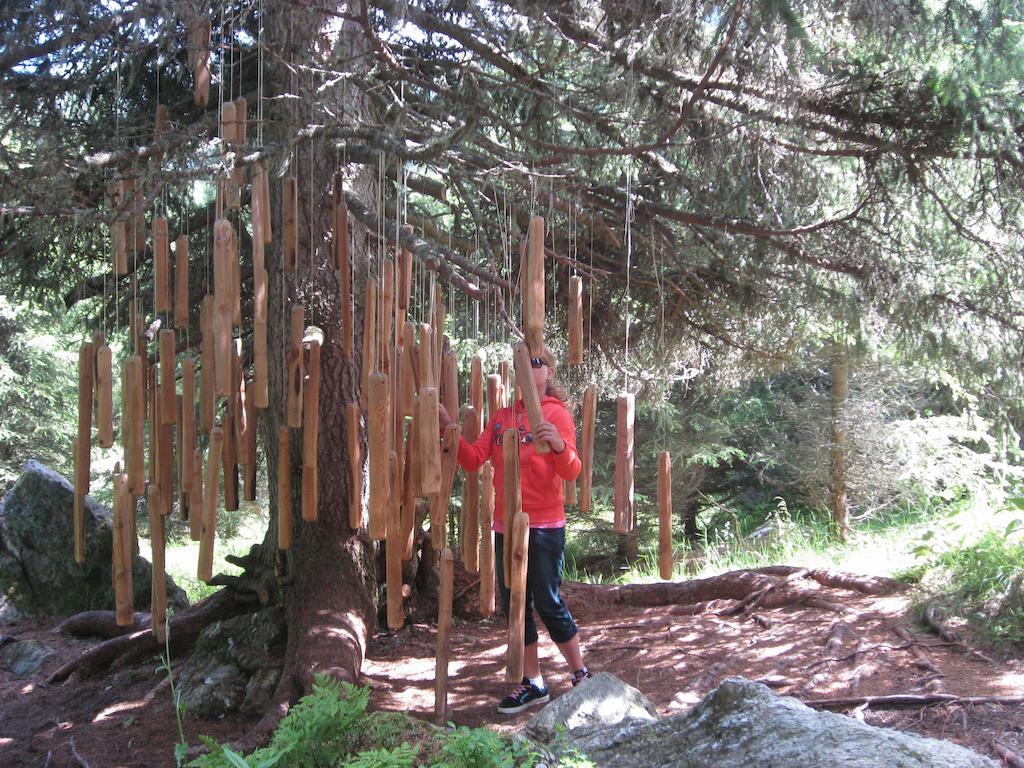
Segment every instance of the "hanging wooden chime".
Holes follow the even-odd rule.
[[[293,506],[290,435],[290,429],[286,426],[280,426],[278,436],[277,495],[278,499],[278,549],[287,550],[291,548],[293,540]]]
[[[447,722],[447,696],[450,641],[454,579],[454,555],[446,546],[440,553],[440,567],[438,607],[437,642],[435,657],[435,697],[434,718],[435,724],[442,725]]]
[[[218,484],[221,457],[224,441],[224,428],[219,425],[211,429],[204,484],[204,492],[197,578],[208,583],[212,576],[212,572],[217,514]]]
[[[208,435],[213,430],[215,417],[216,363],[214,331],[215,296],[205,295],[200,306],[200,330],[201,334],[200,355],[199,431]]]
[[[286,387],[287,391],[286,402],[286,424],[290,427],[295,429],[302,428],[302,418],[303,382],[304,377],[303,366],[303,341],[305,326],[305,311],[302,305],[297,304],[292,307],[290,318],[290,326],[289,341],[286,354]]]
[[[672,503],[671,457],[669,451],[664,451],[659,455],[658,466],[658,502],[659,524],[659,575],[664,580],[672,579],[673,563]]]
[[[345,405],[346,439],[349,473],[349,527],[355,530],[359,529],[362,525],[362,457],[360,437],[360,408],[358,402],[350,402]]]
[[[385,539],[387,531],[387,506],[389,502],[389,455],[391,451],[388,441],[388,429],[389,415],[388,394],[389,380],[387,374],[375,372],[370,374],[369,381],[367,420],[367,448],[369,487],[368,510],[368,534],[371,539],[377,541]]]
[[[181,235],[175,240],[174,305],[173,323],[177,329],[188,330],[190,304],[189,289],[189,249],[187,236]]]
[[[480,487],[480,474],[478,470],[473,472],[466,472],[463,479],[463,494],[461,531],[462,543],[462,557],[466,571],[475,572],[478,568],[479,517]],[[472,444],[480,434],[478,409],[470,405],[465,410],[462,429],[462,437]]]
[[[530,356],[537,357],[543,353],[544,343],[545,293],[544,236],[544,219],[538,215],[530,218],[527,260],[523,280],[523,302],[522,307],[524,331]]]
[[[481,612],[484,617],[490,616],[495,611],[495,575],[493,525],[495,503],[494,470],[491,462],[487,462],[481,472],[480,558],[480,591],[479,595]]]
[[[617,417],[614,510],[614,529],[616,533],[631,533],[634,527],[633,507],[634,497],[634,396],[630,393],[621,393],[617,400]]]
[[[509,618],[507,651],[506,682],[520,681],[523,677],[526,597],[529,532],[529,516],[523,512],[518,512],[512,519],[511,536],[506,535],[504,544],[505,550],[511,550],[510,559],[511,564]]]
[[[581,463],[579,498],[579,507],[581,512],[588,512],[591,507],[596,411],[596,388],[595,384],[590,384],[585,391],[583,401],[581,424],[581,439],[578,447]]]
[[[318,516],[318,471],[317,467],[319,423],[320,363],[320,343],[317,338],[309,339],[308,362],[308,377],[303,394],[303,450],[301,510],[301,516],[304,521],[315,522]]]

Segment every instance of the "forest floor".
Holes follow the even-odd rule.
[[[567,584],[567,600],[580,625],[587,663],[593,671],[609,671],[649,696],[663,716],[689,708],[726,677],[741,676],[764,682],[778,692],[805,700],[873,695],[947,693],[965,697],[1024,695],[1024,658],[993,658],[946,643],[916,626],[905,595],[878,597],[825,589],[822,596],[846,609],[843,613],[799,606],[766,609],[741,617],[725,618],[710,610],[692,616],[682,610],[580,604]],[[25,679],[0,670],[0,766],[36,768],[142,766],[172,766],[178,730],[166,673],[156,672],[159,660],[114,671],[110,675],[49,686],[43,682],[58,666],[95,643],[56,635],[46,626],[24,623],[3,630],[16,639],[38,638],[57,652],[36,677]],[[460,725],[489,726],[508,733],[521,727],[537,709],[510,718],[495,713],[496,702],[510,688],[503,680],[505,624],[495,618],[479,620],[455,619],[452,637],[448,720]],[[889,709],[850,706],[839,710],[873,724],[953,741],[998,759],[995,742],[1024,755],[1024,706],[939,704]],[[398,632],[378,632],[371,640],[362,680],[372,687],[371,709],[406,712],[429,720],[433,716],[435,635],[433,626],[412,623]],[[241,736],[252,723],[239,719],[201,722],[185,715],[185,738],[195,745],[201,732],[224,742]],[[541,658],[553,699],[570,686],[556,649],[542,632]],[[927,671],[913,649],[924,653],[942,675]],[[904,627],[913,634],[913,647],[895,631]]]

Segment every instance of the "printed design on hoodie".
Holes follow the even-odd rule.
[[[521,417],[518,418],[520,422],[517,427],[520,434],[520,442],[524,445],[530,445],[535,441],[532,432],[526,431],[526,426],[521,423]],[[502,444],[503,436],[502,421],[495,421],[493,443],[499,446]]]

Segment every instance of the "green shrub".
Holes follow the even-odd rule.
[[[1024,527],[1021,520],[1014,520],[1003,530],[993,530],[984,534],[975,542],[932,555],[922,581],[923,595],[919,605],[934,604],[941,608],[953,622],[966,624],[985,641],[994,645],[1024,645],[1024,542],[1018,533]]]
[[[536,763],[536,756],[522,745],[513,744],[509,740],[494,732],[485,728],[457,727],[444,735],[439,758],[430,768],[528,768]]]
[[[341,764],[340,768],[412,768],[419,749],[407,743],[404,743],[392,749],[384,748],[372,750],[364,750],[353,758]]]

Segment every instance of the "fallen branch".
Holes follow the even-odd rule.
[[[1006,706],[1017,706],[1024,705],[1024,696],[997,696],[963,697],[950,694],[935,693],[923,695],[902,694],[809,700],[803,702],[806,706],[818,709],[842,709],[852,707],[894,708],[901,707],[922,707],[937,704],[953,704],[970,706],[985,704],[994,704]]]

